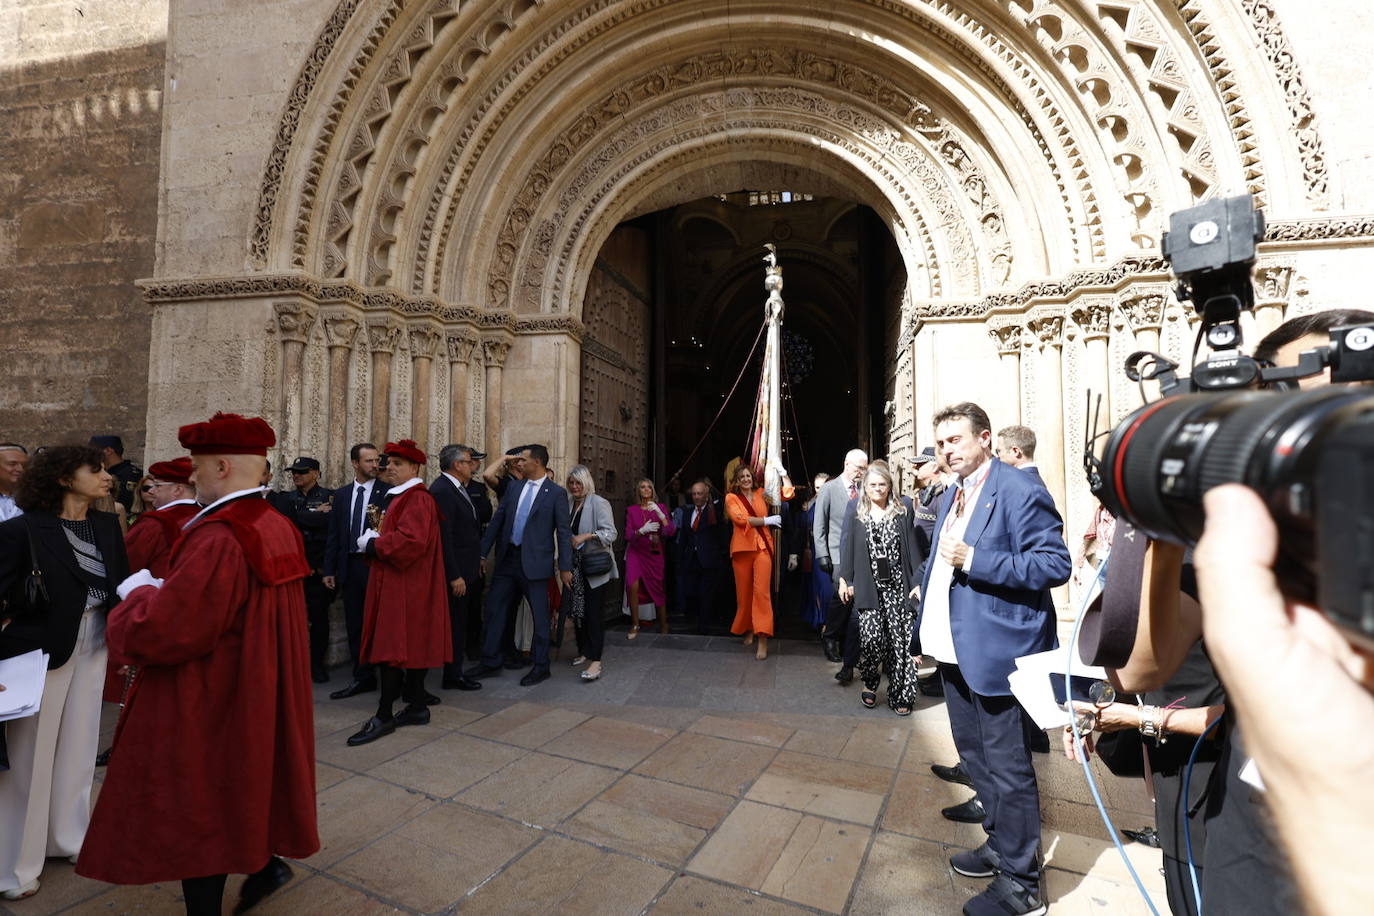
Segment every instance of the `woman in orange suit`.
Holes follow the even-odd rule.
[[[735,470],[725,502],[726,511],[734,525],[730,551],[736,586],[737,613],[730,632],[744,635],[743,644],[749,646],[758,637],[756,658],[761,660],[767,658],[767,640],[773,633],[773,617],[771,601],[771,586],[773,551],[773,539],[767,527],[781,527],[781,515],[770,515],[763,491],[754,489],[753,474],[747,465],[741,464]]]

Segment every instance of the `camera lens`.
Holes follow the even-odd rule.
[[[1201,535],[1203,524],[1202,495],[1213,487],[1234,481],[1257,490],[1280,525],[1283,552],[1309,566],[1313,557],[1313,524],[1320,452],[1324,441],[1350,434],[1363,416],[1374,413],[1374,399],[1366,389],[1330,387],[1298,393],[1252,392],[1183,395],[1157,401],[1137,409],[1112,431],[1104,448],[1094,492],[1111,512],[1127,519],[1151,538],[1193,545]]]

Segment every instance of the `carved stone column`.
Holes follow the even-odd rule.
[[[274,310],[283,350],[280,401],[280,421],[278,445],[284,455],[299,450],[303,441],[302,430],[302,416],[304,373],[304,349],[319,312],[315,306],[299,301],[274,302]]]
[[[449,332],[446,339],[448,356],[450,367],[450,422],[449,433],[450,441],[456,444],[467,444],[468,440],[467,426],[469,390],[469,362],[476,343],[476,339],[457,332]]]
[[[430,423],[433,373],[432,362],[443,339],[442,333],[428,325],[411,327],[409,331],[412,361],[412,437],[424,451],[433,447],[430,438]]]
[[[371,353],[372,394],[371,399],[371,438],[381,449],[389,434],[392,358],[402,330],[401,326],[391,318],[377,318],[367,321],[368,342]]]
[[[1244,341],[1246,352],[1252,352],[1259,340],[1281,324],[1288,304],[1294,269],[1291,264],[1261,264],[1255,275],[1255,311],[1257,336],[1255,340]]]
[[[1043,386],[1038,393],[1039,408],[1035,430],[1038,442],[1036,460],[1044,480],[1061,511],[1065,510],[1065,475],[1063,445],[1064,439],[1063,420],[1064,414],[1062,370],[1062,353],[1064,318],[1058,315],[1039,315],[1027,322],[1027,327],[1039,339],[1041,346],[1040,380]]]
[[[351,354],[361,326],[356,319],[346,314],[329,314],[322,318],[328,352],[328,389],[325,470],[325,480],[332,484],[344,480],[343,463],[348,445],[346,438],[350,379],[349,366]]]
[[[1021,378],[1020,351],[1025,326],[1018,323],[990,324],[988,331],[998,349],[1000,364],[1003,374],[1003,386],[1008,395],[1012,409],[1009,413],[1010,424],[1020,424],[1022,411],[1021,406]]]
[[[1130,292],[1121,299],[1119,305],[1136,337],[1136,349],[1156,353],[1160,352],[1161,333],[1167,296],[1162,292],[1147,290]],[[1133,407],[1141,404],[1138,385],[1135,389],[1137,393],[1133,398]]]
[[[1097,421],[1100,427],[1105,429],[1110,427],[1112,419],[1110,389],[1110,358],[1108,344],[1113,303],[1109,298],[1087,300],[1074,309],[1071,316],[1083,331],[1085,344],[1084,363],[1084,386],[1094,405],[1098,403],[1097,396],[1102,395]]]
[[[482,341],[483,353],[486,369],[486,400],[485,413],[486,451],[498,455],[502,450],[502,369],[511,347],[511,342],[503,339],[488,339]]]

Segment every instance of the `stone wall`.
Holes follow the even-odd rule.
[[[58,2],[8,0],[0,6],[0,183],[0,425],[0,437],[32,445],[86,437],[96,431],[122,434],[132,457],[143,459],[151,317],[134,280],[152,275],[157,230],[159,158],[168,0],[114,0]]]

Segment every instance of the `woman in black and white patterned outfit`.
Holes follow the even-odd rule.
[[[16,501],[24,514],[0,524],[0,597],[6,604],[0,615],[0,659],[42,649],[49,657],[38,714],[4,723],[11,770],[0,776],[0,899],[22,899],[36,892],[47,856],[76,857],[90,820],[92,782],[100,728],[101,696],[106,671],[105,614],[118,600],[115,589],[130,574],[122,534],[116,515],[93,509],[93,503],[110,493],[113,478],[102,468],[100,453],[86,446],[57,446],[36,456],[20,481]],[[34,568],[40,570],[48,598],[32,605],[28,600],[26,582]]]
[[[838,592],[842,600],[853,601],[859,614],[860,656],[858,668],[864,686],[860,702],[871,709],[875,704],[883,666],[889,674],[888,704],[899,716],[909,716],[916,691],[916,668],[909,652],[912,629],[914,601],[918,593],[923,556],[916,537],[913,510],[909,500],[893,496],[893,479],[885,462],[874,461],[866,472],[855,515],[850,518],[840,547]]]

